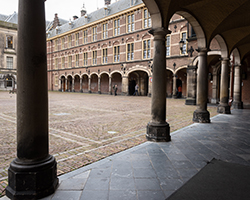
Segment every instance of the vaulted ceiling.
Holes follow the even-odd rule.
[[[156,28],[160,26],[167,28],[170,20],[173,14],[176,13],[183,15],[191,24],[195,29],[196,33],[200,34],[203,41],[204,42],[198,43],[201,47],[208,47],[211,40],[217,35],[219,35],[225,40],[229,53],[233,51],[236,48],[238,48],[242,60],[250,51],[250,0],[178,0],[143,0],[150,12],[152,17],[153,28]],[[200,28],[196,25],[198,24]]]

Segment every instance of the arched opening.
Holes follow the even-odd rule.
[[[101,75],[100,79],[101,83],[101,87],[100,90],[101,88],[101,93],[104,94],[108,94],[109,90],[109,78],[108,74],[104,74],[106,73],[102,74]]]
[[[129,95],[133,95],[135,92],[135,87],[137,83],[139,87],[138,91],[139,95],[143,96],[147,96],[148,94],[148,74],[146,72],[137,70],[139,71],[134,71],[129,74]]]
[[[67,90],[68,92],[72,92],[72,76],[68,76],[67,79]]]
[[[5,78],[5,87],[8,88],[13,88],[14,84],[14,79],[11,75],[7,75]]]
[[[74,88],[75,92],[80,92],[80,76],[78,75],[76,75],[74,81]]]
[[[122,92],[122,78],[120,73],[113,73],[112,76],[112,80],[111,78],[112,84],[112,89],[114,85],[117,85],[117,94],[121,94]]]
[[[187,95],[187,72],[186,68],[184,68],[179,70],[178,69],[177,76],[176,84],[177,92],[177,98],[179,98],[186,97]]]
[[[98,91],[98,76],[96,74],[92,74],[91,76],[91,80],[90,91],[93,93],[97,93]]]
[[[88,77],[86,74],[82,76],[82,92],[87,93],[88,91]]]
[[[61,78],[61,91],[64,92],[65,92],[66,88],[66,83],[65,78],[63,75]]]

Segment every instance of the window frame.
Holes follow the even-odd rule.
[[[187,36],[187,31],[184,31],[180,33],[181,40],[183,40],[184,41],[182,50],[180,50],[180,55],[187,55],[188,51],[187,53],[187,43],[188,45]],[[185,39],[183,39],[183,34],[185,34]]]
[[[79,54],[76,54],[75,57],[75,67],[79,67]]]
[[[80,37],[79,32],[78,32],[76,33],[75,34],[75,46],[78,46],[79,44],[79,35]]]
[[[72,68],[72,55],[69,55],[68,58],[68,68]]]
[[[102,64],[107,64],[108,62],[108,48],[103,48],[102,51]]]
[[[105,21],[102,25],[102,39],[107,39],[108,37],[108,23],[106,22]]]
[[[127,22],[126,25],[127,29],[127,33],[134,32],[135,30],[135,16],[134,12],[127,14],[126,21]]]
[[[120,18],[116,18],[115,20],[114,18],[113,24],[114,22],[113,26],[115,27],[113,27],[114,33],[113,32],[114,36],[116,36],[120,35]]]
[[[166,57],[169,57],[171,54],[171,36],[169,33],[166,37]],[[169,40],[169,45],[168,43]],[[169,52],[169,54],[167,53]],[[168,50],[169,48],[169,51]]]
[[[68,48],[71,48],[72,46],[72,35],[68,35]]]
[[[92,65],[97,65],[97,50],[93,50],[95,51],[92,51]]]
[[[61,68],[64,69],[65,69],[65,57],[62,57],[61,60]]]
[[[114,57],[113,58],[113,62],[117,63],[120,62],[120,45],[117,45],[113,47],[113,53]]]
[[[88,64],[88,52],[84,52],[83,55],[83,66],[87,66]]]
[[[14,49],[14,37],[11,35],[6,35],[6,48],[9,49]],[[9,40],[10,37],[11,40]]]
[[[93,42],[97,41],[97,26],[93,26],[95,27],[92,27],[92,42]]]
[[[150,59],[151,57],[151,39],[146,39],[142,41],[142,59]],[[146,42],[146,48],[143,47],[145,47],[144,43]],[[146,55],[145,57],[143,56]],[[149,53],[149,57],[148,55]]]
[[[10,56],[6,56],[6,69],[14,69],[14,57]]]
[[[132,41],[131,43],[127,43],[126,48],[126,60],[129,61],[133,61],[134,59],[134,44]],[[133,47],[133,51],[131,51],[131,47]]]
[[[147,8],[146,7],[143,11],[143,27],[146,28],[150,28],[152,25],[151,16]],[[145,11],[147,11],[147,15],[145,18]],[[147,23],[145,26],[145,21]]]
[[[89,30],[85,29],[81,32],[83,32],[83,44],[87,44],[88,42],[88,31]]]

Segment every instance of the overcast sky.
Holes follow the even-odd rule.
[[[84,2],[85,4],[85,8],[87,9],[87,13],[90,13],[94,11],[98,8],[100,8],[104,7],[104,0],[46,0],[45,4],[46,14],[46,20],[51,21],[54,19],[54,14],[58,12],[58,17],[59,17],[66,20],[72,19],[72,16],[76,15],[80,18],[80,11],[83,5]],[[18,12],[18,0],[0,0],[0,14],[9,15],[13,13],[14,13],[14,11]],[[111,3],[115,2],[115,0],[111,0]]]

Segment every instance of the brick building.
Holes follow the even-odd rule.
[[[11,90],[16,87],[16,75],[17,63],[16,59],[17,39],[17,13],[13,13],[13,14],[8,16],[6,15],[0,15],[0,90]]]
[[[150,33],[151,25],[151,17],[142,0],[134,1],[121,0],[111,4],[110,1],[105,1],[104,7],[89,14],[83,6],[80,13],[81,17],[73,16],[74,20],[67,22],[62,25],[55,23],[59,20],[56,13],[53,25],[47,33],[48,89],[55,90],[73,92],[84,92],[104,94],[113,94],[113,85],[118,85],[118,94],[129,95],[133,95],[137,83],[139,86],[139,95],[151,95],[153,55],[154,44],[153,37]],[[169,30],[172,32],[166,36],[166,77],[167,81],[166,96],[177,98],[179,85],[182,89],[182,97],[186,97],[186,104],[196,104],[196,82],[198,57],[197,46],[197,40],[195,32],[187,20],[176,13],[171,19],[169,25]],[[210,45],[208,64],[209,68],[208,85],[208,102],[215,103],[219,103],[220,97],[220,90],[221,48],[217,38],[214,38]],[[245,91],[243,86],[242,91],[242,97],[246,108],[250,104],[250,99]],[[233,98],[233,77],[231,72],[231,85],[229,86],[230,97]],[[247,66],[242,66],[243,74],[247,74]],[[243,79],[243,85],[249,82]],[[233,61],[233,53],[230,60]],[[182,48],[179,47],[182,42]]]

